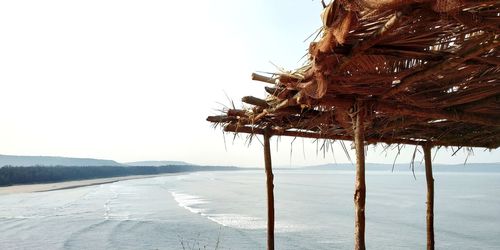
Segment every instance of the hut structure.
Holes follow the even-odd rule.
[[[264,88],[268,94],[265,98],[247,96],[242,98],[243,102],[251,104],[250,108],[224,110],[221,116],[211,116],[206,119],[228,132],[258,134],[264,136],[265,169],[267,178],[268,218],[268,249],[274,249],[274,211],[273,178],[269,140],[273,136],[283,136],[354,141],[356,156],[354,200],[355,216],[354,249],[365,249],[365,145],[378,143],[415,145],[423,148],[427,186],[427,249],[434,249],[433,210],[434,193],[431,157],[431,147],[442,146],[497,148],[500,144],[500,54],[498,50],[500,25],[500,2],[483,0],[337,0],[324,5],[322,15],[323,27],[319,38],[309,46],[308,64],[296,70],[267,75],[252,74],[252,79],[270,84]]]

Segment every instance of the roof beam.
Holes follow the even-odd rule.
[[[392,116],[395,115],[409,116],[440,120],[438,119],[446,119],[450,121],[477,124],[491,126],[500,126],[500,119],[493,117],[475,114],[456,111],[452,112],[433,109],[429,109],[417,108],[412,106],[400,104],[391,104],[382,102],[378,103],[374,102],[374,109],[381,112],[386,113]]]
[[[371,100],[373,101],[367,101],[367,105],[374,111],[385,113],[392,116],[396,116],[396,115],[417,117],[429,119],[446,119],[451,121],[492,126],[500,126],[500,119],[496,117],[493,117],[476,114],[461,112],[457,110],[452,112],[434,109],[420,108],[408,105],[383,101]],[[321,102],[320,105],[325,105],[334,107],[336,106],[347,109],[351,108],[354,103],[354,100],[347,98],[330,98]]]
[[[317,139],[344,140],[349,141],[353,141],[353,137],[344,135],[330,135],[318,133],[302,131],[291,131],[276,129],[273,128],[268,131],[270,134],[278,136],[284,136]],[[365,137],[365,144],[376,144],[378,143],[393,144],[422,145],[430,142],[426,141],[419,141],[407,139],[389,138],[371,138]],[[245,126],[238,126],[233,124],[229,124],[224,127],[225,132],[243,133],[252,134],[258,134],[263,135],[267,132],[265,129],[253,127]],[[480,147],[493,148],[489,145],[482,145],[463,143],[450,143],[439,141],[431,141],[430,144],[437,146],[451,146],[474,147]]]

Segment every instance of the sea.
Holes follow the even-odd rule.
[[[0,249],[201,249],[266,249],[266,202],[265,175],[263,170],[200,172],[123,181],[105,184],[45,192],[0,195]],[[275,171],[276,249],[352,249],[354,228],[353,203],[354,171],[281,169]],[[450,172],[434,173],[435,183],[435,229],[436,249],[500,249],[500,173]],[[426,249],[426,192],[425,177],[422,173],[379,171],[366,171],[367,190],[366,209],[366,243],[368,249]]]

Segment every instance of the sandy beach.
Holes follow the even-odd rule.
[[[52,183],[37,184],[17,185],[10,186],[4,187],[0,187],[0,195],[4,195],[17,193],[44,192],[58,190],[75,188],[96,185],[111,183],[119,181],[136,179],[157,177],[167,175],[175,175],[170,173],[169,174],[153,175],[139,175],[116,177],[106,178],[92,179],[71,181]]]

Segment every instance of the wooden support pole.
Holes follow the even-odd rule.
[[[426,217],[427,227],[427,250],[434,250],[434,209],[434,182],[432,170],[431,154],[431,150],[432,146],[426,143],[423,147],[425,162],[425,167],[427,187],[427,213]]]
[[[356,163],[355,186],[354,200],[355,216],[355,239],[354,250],[365,250],[365,205],[366,195],[365,172],[364,130],[365,109],[358,102],[356,112],[353,118],[354,120],[354,138],[356,153]]]
[[[266,174],[267,194],[267,210],[268,215],[267,228],[267,250],[274,250],[274,225],[275,221],[274,210],[274,193],[273,189],[274,187],[273,180],[274,178],[272,170],[272,165],[270,147],[270,140],[271,134],[267,131],[264,135],[264,148],[265,170]]]

